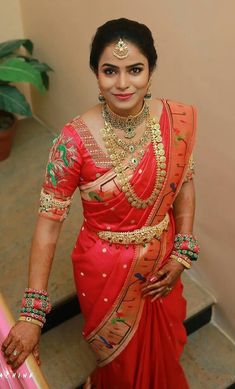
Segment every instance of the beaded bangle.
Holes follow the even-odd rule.
[[[194,261],[198,259],[198,255],[200,250],[199,245],[197,240],[193,235],[187,234],[182,234],[178,233],[175,237],[174,242],[174,248],[177,253],[181,256],[182,255],[187,257],[191,260],[195,260]]]
[[[48,300],[42,300],[34,298],[28,297],[24,297],[22,300],[22,306],[24,307],[31,308],[35,309],[40,310],[46,313],[49,313],[51,306]]]
[[[42,326],[45,324],[46,320],[46,314],[50,312],[51,308],[51,303],[50,305],[49,299],[48,292],[44,290],[39,290],[31,288],[26,288],[25,291],[24,296],[22,300],[22,305],[20,313],[20,317],[25,318],[21,320],[25,320],[30,321],[30,319],[39,321],[42,325]]]
[[[47,291],[45,290],[39,290],[32,288],[26,288],[25,291],[25,293],[29,293],[36,294],[39,296],[46,296],[48,298],[49,296]]]
[[[192,250],[197,253],[199,253],[199,246],[196,240],[194,241],[181,241],[183,242],[177,241],[175,243],[175,247],[176,247],[183,250]]]
[[[46,316],[46,313],[44,311],[38,310],[31,308],[26,308],[22,307],[21,309],[21,313],[27,313],[31,314],[32,313],[40,315],[44,317]]]
[[[40,315],[31,313],[20,313],[20,317],[27,317],[31,318],[30,317],[34,319],[38,320],[43,324],[45,324],[46,320],[46,318]]]
[[[198,254],[195,252],[188,250],[179,250],[181,249],[177,250],[179,253],[187,256],[192,260],[197,260],[198,258]]]
[[[18,320],[18,321],[22,321],[31,323],[36,325],[40,327],[41,328],[43,328],[43,323],[41,321],[34,319],[30,317],[20,316]]]

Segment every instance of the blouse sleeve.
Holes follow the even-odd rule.
[[[46,168],[45,178],[43,183],[40,197],[39,214],[48,218],[55,220],[62,221],[67,217],[71,203],[73,194],[78,185],[81,165],[81,156],[79,150],[79,145],[76,131],[68,123],[62,130],[59,136],[54,139],[52,147],[49,154],[49,159]]]
[[[187,172],[183,183],[184,183],[188,182],[194,178],[195,174],[195,164],[193,156],[193,154],[191,154],[188,165],[187,170]]]

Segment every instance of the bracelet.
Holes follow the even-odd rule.
[[[45,290],[39,290],[32,288],[26,288],[25,291],[25,293],[29,293],[36,294],[40,296],[44,296],[49,297],[48,292]]]
[[[40,327],[41,328],[43,328],[43,323],[40,321],[36,319],[31,318],[33,317],[20,316],[18,319],[18,321],[22,321],[31,323],[36,325]]]
[[[21,308],[20,313],[21,320],[30,321],[31,319],[40,322],[42,326],[45,324],[46,320],[46,314],[50,312],[51,308],[51,305],[49,301],[49,297],[48,292],[44,290],[40,290],[32,288],[26,288],[24,294],[24,296],[22,300],[22,304]]]
[[[194,235],[188,234],[183,234],[179,233],[175,235],[174,244],[174,249],[180,257],[181,256],[188,257],[190,261],[191,260],[195,260],[194,261],[198,259],[198,255],[200,250],[198,242]]]
[[[38,320],[43,324],[47,323],[46,322],[46,317],[44,317],[40,315],[32,313],[20,313],[20,318],[21,316],[23,317],[27,317]]]
[[[35,314],[37,314],[43,317],[47,316],[45,315],[47,314],[43,311],[31,308],[26,308],[22,307],[20,311],[21,313],[32,314],[30,313]]]
[[[179,253],[187,256],[192,260],[197,260],[198,258],[198,253],[188,250],[182,249],[177,250]]]
[[[183,265],[186,269],[190,269],[191,268],[191,264],[188,259],[187,257],[187,259],[181,256],[174,254],[174,252],[170,255],[170,259],[175,260],[179,263]]]

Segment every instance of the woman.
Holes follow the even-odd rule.
[[[150,99],[150,80],[156,64],[157,56],[151,33],[145,25],[124,18],[107,22],[97,30],[91,46],[90,66],[96,76],[100,92],[100,103],[66,125],[52,146],[43,187],[38,220],[31,250],[29,276],[29,287],[26,291],[19,321],[9,334],[2,347],[8,361],[15,370],[39,342],[40,329],[50,308],[46,291],[53,257],[62,222],[67,215],[73,192],[79,186],[84,210],[84,222],[72,254],[75,281],[81,308],[85,319],[84,336],[96,354],[98,367],[87,382],[86,387],[105,388],[136,388],[181,389],[188,388],[179,360],[186,338],[183,322],[185,315],[185,302],[182,295],[181,273],[191,266],[191,259],[197,259],[198,245],[192,234],[194,211],[194,193],[191,157],[195,130],[195,115],[193,107],[157,99]],[[37,308],[36,313],[28,308]]]

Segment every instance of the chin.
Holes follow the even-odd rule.
[[[131,96],[133,97],[127,100],[120,101],[117,99],[113,99],[113,98],[109,100],[109,99],[106,100],[111,109],[115,110],[128,111],[134,110],[138,105],[141,105],[144,100],[144,98],[145,97],[136,99],[136,96]]]

